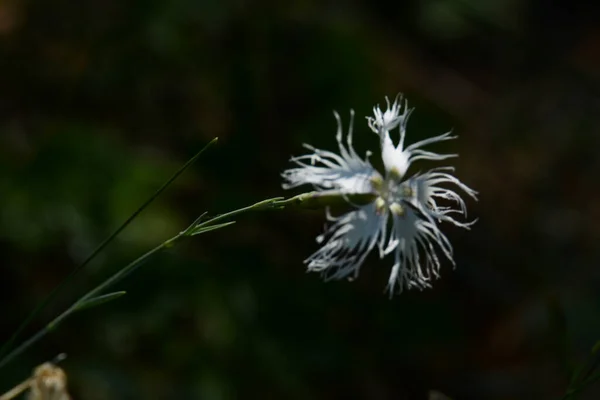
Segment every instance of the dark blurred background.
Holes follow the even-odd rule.
[[[347,124],[349,108],[357,110],[355,146],[360,155],[378,146],[364,119],[375,105],[402,91],[416,109],[409,125],[409,141],[455,129],[460,138],[443,149],[461,153],[455,163],[460,179],[480,192],[480,203],[469,202],[470,217],[480,219],[471,232],[443,227],[455,246],[457,269],[446,263],[432,290],[406,292],[390,301],[383,292],[393,260],[370,257],[357,281],[323,283],[318,274],[306,274],[302,260],[318,248],[314,240],[324,225],[323,211],[286,210],[241,216],[234,226],[195,238],[157,257],[116,288],[129,291],[123,299],[76,315],[0,373],[0,393],[27,377],[34,367],[61,352],[74,399],[206,399],[259,398],[320,399],[426,399],[432,389],[456,399],[558,399],[565,391],[571,369],[584,360],[600,336],[600,188],[597,184],[600,167],[600,12],[594,2],[493,0],[329,1],[58,0],[0,1],[0,342],[4,342],[38,303],[184,162],[216,135],[221,139],[101,255],[33,322],[23,339],[41,327],[77,297],[134,258],[178,232],[204,211],[217,214],[283,193],[279,175],[304,142],[335,150],[335,108]],[[600,398],[600,384],[585,391],[582,399]]]

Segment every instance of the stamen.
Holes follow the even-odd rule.
[[[397,168],[398,167],[394,166],[390,169],[389,173],[389,177],[395,179],[399,180],[401,179],[403,175],[402,174]]]
[[[394,202],[389,207],[391,212],[395,215],[402,217],[405,215],[405,211],[403,207],[398,203]]]
[[[384,181],[382,177],[378,175],[373,175],[370,179],[371,185],[372,183],[373,188],[376,192],[380,192],[382,190],[384,183]]]
[[[382,215],[385,212],[386,204],[385,200],[381,197],[378,197],[375,201],[375,208],[376,212],[378,215]]]

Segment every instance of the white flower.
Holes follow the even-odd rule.
[[[352,147],[353,111],[346,140],[347,148],[342,142],[342,127],[339,115],[334,112],[338,125],[337,138],[340,154],[318,149],[305,145],[313,153],[290,159],[299,166],[283,172],[285,190],[309,183],[319,192],[335,192],[345,196],[356,194],[371,194],[376,199],[367,205],[351,204],[354,210],[335,218],[327,211],[328,220],[333,222],[317,240],[323,246],[305,261],[310,271],[321,271],[327,279],[355,278],[368,254],[377,246],[380,259],[393,252],[394,262],[387,287],[391,296],[396,289],[430,287],[432,278],[439,278],[440,260],[436,254],[440,253],[454,265],[452,245],[439,228],[439,223],[447,222],[459,227],[468,229],[474,222],[459,222],[455,216],[466,216],[466,205],[461,196],[448,186],[459,189],[475,199],[477,193],[451,175],[453,167],[440,167],[406,178],[406,173],[413,162],[420,160],[444,160],[458,155],[454,154],[439,154],[421,149],[427,145],[456,138],[448,133],[420,141],[404,148],[407,121],[411,112],[405,103],[401,114],[401,97],[397,96],[392,106],[386,97],[387,109],[384,113],[378,107],[374,108],[374,117],[367,117],[368,125],[380,138],[381,155],[385,170],[381,175],[368,160],[369,152],[363,160]],[[400,132],[399,142],[395,146],[389,132],[397,126]]]

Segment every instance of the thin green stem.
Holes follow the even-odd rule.
[[[65,279],[53,289],[50,293],[28,316],[21,324],[7,342],[4,343],[0,349],[0,357],[4,356],[24,330],[55,297],[63,288],[67,286],[82,269],[86,266],[103,250],[145,209],[176,179],[196,161],[202,153],[218,140],[218,138],[214,138],[188,161],[149,198],[123,223],[93,251],[85,260],[69,273]],[[4,359],[0,366],[4,365]],[[22,344],[19,348],[23,347]]]
[[[77,311],[78,306],[87,300],[99,294],[113,284],[119,281],[139,267],[152,256],[164,249],[171,246],[179,239],[184,236],[180,234],[173,238],[169,239],[132,262],[117,272],[95,288],[84,295],[30,338],[13,350],[0,361],[0,369],[37,342],[47,334],[58,327],[58,325],[75,312]]]
[[[600,364],[600,340],[593,347],[590,355],[594,359],[584,361],[575,371],[572,376],[565,394],[560,400],[574,399],[576,394],[591,384],[600,379],[600,373],[593,374]]]
[[[4,367],[11,361],[37,342],[50,332],[54,330],[68,317],[79,310],[79,306],[99,295],[111,286],[120,281],[140,267],[150,258],[162,250],[173,247],[180,239],[194,235],[194,231],[207,232],[210,227],[218,228],[229,225],[225,223],[218,224],[219,222],[248,211],[256,211],[266,209],[275,209],[274,204],[283,198],[274,198],[259,202],[247,207],[223,214],[217,216],[202,223],[198,223],[199,218],[187,228],[175,236],[149,251],[118,271],[103,282],[78,299],[62,313],[55,318],[39,331],[19,346],[13,350],[0,361],[0,368]]]
[[[290,207],[299,207],[309,209],[320,209],[326,207],[346,207],[350,204],[364,205],[373,202],[377,196],[369,193],[365,194],[346,194],[334,191],[326,192],[322,192],[312,191],[314,192],[303,193],[287,199],[277,200],[273,206],[281,208]]]
[[[566,394],[560,399],[562,400],[573,399],[574,397],[573,396],[587,387],[593,383],[600,379],[600,374],[596,374],[596,375],[590,377],[584,380],[575,388],[570,388],[568,389]]]
[[[252,210],[256,211],[264,209],[273,209],[276,204],[284,199],[283,197],[278,197],[264,200],[247,207],[230,212],[218,215],[205,222],[199,223],[188,228],[187,232],[193,234],[193,230],[200,230],[203,228],[214,225],[219,222],[225,220],[229,219],[235,216],[248,211]]]

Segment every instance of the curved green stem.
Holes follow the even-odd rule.
[[[55,318],[43,328],[4,357],[0,362],[0,368],[3,367],[54,329],[69,316],[78,310],[78,306],[87,300],[92,298],[99,294],[110,286],[119,281],[139,267],[153,255],[168,247],[170,247],[183,236],[179,234],[151,250],[132,262],[77,300],[62,313]]]
[[[214,138],[190,159],[148,199],[124,222],[108,237],[80,264],[74,269],[70,273],[64,280],[53,289],[50,293],[28,316],[21,324],[9,339],[8,341],[4,343],[0,349],[0,357],[4,356],[23,331],[56,296],[62,289],[72,282],[75,276],[97,256],[111,242],[146,208],[176,179],[195,162],[204,151],[218,140],[218,138]],[[5,363],[0,362],[0,367]],[[21,348],[26,342],[18,348]]]
[[[151,257],[164,249],[171,248],[183,238],[188,237],[223,227],[227,226],[233,222],[221,222],[239,214],[250,211],[257,211],[267,209],[273,209],[275,204],[283,198],[274,198],[259,202],[247,207],[223,214],[219,215],[204,222],[200,223],[198,219],[187,228],[175,236],[165,241],[127,265],[81,297],[39,331],[0,360],[0,368],[4,367],[11,361],[37,342],[47,334],[58,327],[65,319],[80,309],[80,306],[99,295],[111,286],[120,281],[140,267],[146,261]]]
[[[584,389],[588,386],[597,381],[600,379],[600,374],[596,374],[596,375],[590,377],[584,380],[575,388],[569,388],[566,393],[560,400],[564,400],[573,399],[576,394]]]

